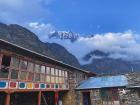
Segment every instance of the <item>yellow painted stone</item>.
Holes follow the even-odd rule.
[[[27,89],[32,89],[33,87],[33,83],[27,83]]]

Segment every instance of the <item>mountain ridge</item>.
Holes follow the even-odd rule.
[[[140,69],[140,61],[126,61],[122,59],[117,59],[109,58],[109,53],[107,53],[103,51],[98,50],[94,50],[86,54],[83,58],[84,61],[91,61],[87,64],[81,65],[76,57],[69,52],[68,51],[68,50],[61,45],[54,43],[44,42],[40,41],[36,34],[35,34],[26,28],[23,27],[19,25],[14,24],[8,25],[1,23],[0,24],[0,38],[1,38],[8,41],[18,45],[26,48],[32,50],[50,57],[70,65],[75,66],[79,68],[82,68],[86,70],[90,70],[97,73],[102,74],[112,74],[119,73],[117,74],[125,73],[133,71],[139,71]],[[70,41],[72,41],[72,42],[77,40],[77,36],[76,38],[73,32],[74,39]],[[59,38],[61,36],[59,36],[57,32],[53,37],[49,37],[52,38],[57,36]],[[66,31],[64,35],[70,35]],[[59,33],[61,35],[63,36],[62,32],[61,34]],[[61,40],[65,40],[65,37],[64,39]],[[72,32],[69,33],[72,34]]]
[[[80,67],[80,65],[78,61],[75,57],[75,56],[70,53],[63,47],[55,43],[45,43],[39,40],[39,39],[34,33],[27,29],[21,26],[14,24],[8,25],[1,23],[0,24],[0,38],[1,38],[8,41],[18,45],[26,48],[37,52],[45,55],[58,60],[71,65],[73,66]],[[60,50],[58,50],[58,49],[62,49]],[[55,48],[53,48],[54,46]],[[56,51],[56,49],[57,47],[57,49]],[[58,53],[55,53],[56,52]],[[59,56],[60,55],[62,56]]]

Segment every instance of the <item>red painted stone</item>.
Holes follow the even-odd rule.
[[[36,88],[39,88],[39,84],[34,84],[35,89]]]
[[[10,82],[10,87],[12,88],[16,88],[17,84],[16,86],[16,82]]]
[[[52,83],[51,88],[54,88],[54,84],[53,85]]]

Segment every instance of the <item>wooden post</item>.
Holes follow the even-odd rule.
[[[10,105],[10,93],[7,93],[6,96],[5,105]]]
[[[38,96],[38,105],[41,105],[41,91],[39,91]]]
[[[59,95],[57,90],[55,93],[55,105],[58,105],[58,97]]]

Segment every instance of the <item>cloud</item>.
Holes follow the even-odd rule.
[[[43,21],[48,18],[48,17],[50,13],[49,8],[50,3],[54,0],[1,0],[0,3],[0,20],[5,23],[13,23],[25,25],[25,23],[28,23],[32,21]],[[43,6],[44,5],[46,6]]]
[[[77,57],[81,64],[85,64],[90,62],[95,58],[94,56],[89,59],[89,61],[84,61],[83,58],[86,54],[90,53],[91,51],[98,50],[102,51],[106,53],[109,53],[109,58],[117,59],[121,59],[129,61],[138,60],[140,60],[140,35],[135,33],[131,31],[125,31],[127,32],[113,33],[109,32],[109,33],[100,34],[96,34],[91,37],[89,36],[90,37],[79,36],[79,38],[74,42],[72,42],[68,39],[63,40],[54,38],[49,39],[45,33],[44,34],[40,34],[39,36],[42,41],[46,41],[52,43],[57,43],[63,46],[71,53]],[[52,32],[53,30],[54,29],[49,27],[52,25],[42,25],[40,24],[39,26],[42,27],[42,26],[45,27],[42,31],[45,30],[47,30],[46,34],[50,28]],[[38,26],[38,23],[35,27],[40,29]],[[35,24],[31,25],[34,26],[34,25]],[[45,37],[45,39],[42,38]]]
[[[56,28],[51,24],[49,23],[47,24],[41,23],[45,21],[47,23],[47,19],[50,15],[51,13],[49,9],[50,4],[55,0],[0,0],[0,18],[1,22],[8,23],[15,23],[20,24],[27,27],[37,34],[41,41],[47,41],[51,43],[57,43],[63,46],[70,52],[77,57],[81,64],[85,63],[82,58],[91,51],[98,50],[111,54],[107,57],[111,58],[116,59],[122,58],[121,59],[132,61],[133,60],[140,60],[140,35],[135,33],[131,31],[122,32],[114,33],[111,32],[102,34],[94,34],[93,37],[85,37],[81,36],[76,40],[78,41],[71,42],[71,40],[67,39],[63,40],[54,38],[49,39],[48,35],[52,32],[56,30]],[[95,56],[91,57],[90,62],[96,57],[93,57]],[[100,25],[96,27],[100,28]]]
[[[48,39],[48,35],[52,32],[55,31],[55,27],[51,24],[47,24],[35,22],[32,22],[28,24],[28,28],[30,29],[37,34],[40,39],[40,40],[45,41],[49,40]]]

